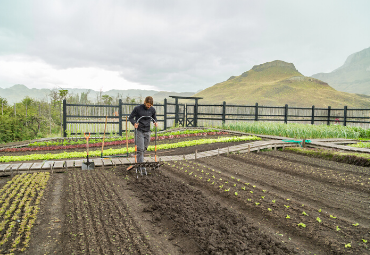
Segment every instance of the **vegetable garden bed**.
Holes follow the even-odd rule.
[[[31,240],[26,252],[33,254],[55,253],[62,254],[284,254],[370,254],[367,242],[370,238],[369,200],[370,180],[369,168],[362,167],[279,151],[265,151],[260,153],[231,154],[199,159],[195,161],[185,160],[168,162],[158,171],[138,179],[133,172],[127,172],[124,167],[98,168],[93,171],[83,171],[71,168],[67,172],[50,175],[36,222],[31,229]],[[219,148],[244,142],[206,144],[163,151],[168,155],[180,155]],[[13,240],[2,248],[5,253],[10,251]],[[1,233],[4,238],[8,224]],[[19,249],[25,248],[21,240]]]

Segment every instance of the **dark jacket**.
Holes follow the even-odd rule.
[[[142,132],[146,132],[150,131],[150,122],[152,121],[152,117],[155,121],[156,122],[157,120],[156,115],[156,111],[153,106],[148,109],[146,108],[144,104],[143,104],[136,106],[131,113],[129,117],[129,121],[134,125],[140,117],[145,116],[150,116],[151,118],[147,117],[141,118],[139,122],[138,130]]]

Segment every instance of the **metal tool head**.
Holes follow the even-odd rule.
[[[93,170],[95,169],[95,165],[94,162],[90,161],[88,162],[82,162],[82,164],[81,169],[84,170]]]

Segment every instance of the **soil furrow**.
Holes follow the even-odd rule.
[[[120,226],[119,222],[115,219],[117,211],[112,205],[113,201],[107,197],[104,197],[104,194],[108,194],[110,192],[105,189],[100,181],[100,179],[102,176],[100,172],[101,170],[97,170],[99,171],[92,174],[88,175],[88,180],[91,186],[93,191],[95,191],[100,202],[101,215],[105,218],[103,227],[104,226],[105,230],[108,234],[111,244],[110,248],[111,252],[116,253],[121,249],[123,250],[130,249],[129,245],[126,241],[128,232],[125,228],[117,228],[117,226]],[[123,243],[127,247],[120,247]],[[123,231],[123,234],[119,233]]]
[[[271,192],[275,192],[280,197],[291,198],[297,201],[302,201],[302,203],[310,205],[318,210],[326,208],[331,209],[333,213],[338,213],[343,219],[350,219],[355,222],[358,221],[369,226],[370,222],[367,218],[368,203],[364,200],[360,200],[368,195],[358,191],[348,190],[334,186],[330,183],[324,181],[320,182],[294,175],[294,172],[287,170],[287,173],[283,173],[279,170],[277,171],[272,167],[265,167],[255,166],[247,161],[246,163],[239,159],[235,163],[234,157],[226,157],[222,159],[223,165],[219,164],[218,161],[208,159],[203,161],[204,162],[218,168],[227,169],[227,165],[233,165],[234,168],[245,169],[245,170],[239,172],[239,174],[248,176],[256,181],[272,188]],[[249,157],[253,157],[256,155],[249,155]],[[267,162],[270,160],[266,159],[264,160]]]
[[[114,187],[107,185],[108,183],[112,183],[107,176],[107,172],[103,171],[104,172],[100,172],[100,177],[103,177],[103,178],[98,178],[95,182],[100,182],[102,186],[106,189],[107,193],[107,197],[111,203],[111,210],[115,211],[122,217],[128,218],[128,222],[125,222],[130,224],[125,226],[128,227],[128,231],[131,237],[131,239],[135,245],[136,250],[143,254],[147,254],[151,252],[150,251],[146,242],[145,243],[145,238],[142,234],[137,232],[138,227],[132,219],[129,211],[126,207],[124,201],[120,200],[120,198],[117,193]],[[102,180],[104,177],[105,181]],[[120,204],[123,205],[124,206],[120,206]]]
[[[99,243],[98,238],[96,235],[96,233],[95,229],[97,228],[94,219],[94,213],[91,207],[91,201],[89,201],[86,192],[81,192],[80,195],[83,202],[85,206],[83,208],[83,213],[87,222],[86,225],[87,231],[88,232],[84,233],[89,239],[89,252],[91,253],[102,252],[101,244]],[[79,174],[81,173],[76,173]]]

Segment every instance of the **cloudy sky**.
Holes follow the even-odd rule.
[[[0,2],[0,88],[6,88],[16,84],[23,84],[30,88],[82,88],[106,91],[112,89],[149,89],[182,92],[193,92],[204,89],[250,69],[255,65],[277,60],[293,63],[302,74],[308,76],[321,72],[330,72],[342,65],[347,57],[351,54],[370,47],[370,0],[232,0],[188,0],[184,1],[168,0],[77,0],[12,0]]]

